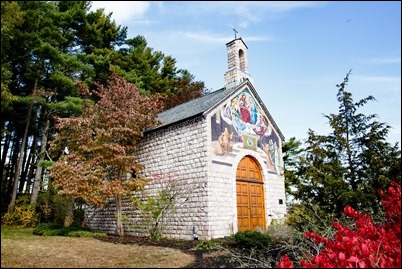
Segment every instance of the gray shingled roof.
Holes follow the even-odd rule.
[[[150,132],[160,128],[164,127],[201,115],[214,107],[224,100],[230,95],[237,90],[248,84],[251,90],[254,94],[260,104],[267,115],[270,121],[278,132],[281,138],[284,140],[284,137],[282,133],[269,112],[265,106],[252,85],[248,82],[245,82],[237,86],[229,89],[223,88],[209,93],[205,95],[174,107],[162,112],[158,114],[158,118],[162,123],[156,127],[146,130],[146,132]]]
[[[227,90],[224,88],[214,91],[200,97],[174,107],[162,112],[158,114],[158,119],[163,123],[148,131],[157,129],[175,123],[200,115],[217,104],[223,100],[238,88],[235,87]]]

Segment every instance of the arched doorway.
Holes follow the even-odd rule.
[[[258,226],[264,229],[265,227],[264,194],[263,187],[263,180],[260,168],[257,162],[250,156],[244,156],[237,167],[236,179],[237,201],[238,231],[251,230],[255,229]]]

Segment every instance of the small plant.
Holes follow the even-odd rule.
[[[178,207],[183,206],[190,196],[194,189],[188,189],[187,185],[179,184],[176,180],[169,177],[167,178],[163,175],[156,175],[152,183],[161,187],[156,193],[142,193],[142,197],[134,197],[132,201],[140,212],[142,218],[146,224],[149,235],[152,239],[159,241],[163,236],[163,234],[167,221],[171,216],[170,214],[174,213]]]
[[[163,230],[164,226],[164,219],[166,214],[174,209],[175,203],[174,196],[168,192],[169,191],[163,188],[157,196],[151,197],[147,197],[145,201],[139,200],[141,199],[134,200],[136,206],[142,213],[145,219],[148,224],[148,231],[151,238],[159,241],[162,237]]]
[[[270,245],[272,241],[271,237],[267,234],[262,232],[256,231],[247,230],[245,231],[237,232],[237,233],[231,236],[231,237],[235,242],[237,246],[241,248],[252,249],[256,248],[258,249],[262,249],[266,248]]]
[[[221,244],[217,241],[215,240],[207,240],[209,241],[204,241],[198,244],[196,247],[197,250],[209,250],[216,249]]]

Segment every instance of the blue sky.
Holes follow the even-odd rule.
[[[178,68],[186,69],[195,76],[195,80],[203,81],[210,92],[224,87],[224,74],[227,70],[226,44],[235,38],[233,28],[238,30],[237,37],[241,37],[248,47],[249,71],[254,80],[254,86],[264,103],[287,140],[293,136],[300,140],[307,138],[307,130],[311,129],[322,135],[328,134],[331,130],[324,115],[337,114],[339,104],[336,99],[337,90],[336,85],[342,81],[348,71],[352,70],[346,90],[351,92],[355,102],[370,95],[374,96],[377,101],[367,103],[360,111],[365,114],[378,114],[378,121],[388,123],[392,128],[388,136],[389,143],[401,142],[401,1],[395,1],[257,1],[149,1],[104,1],[92,3],[93,8],[105,8],[107,13],[113,12],[112,17],[117,24],[128,27],[128,38],[143,35],[150,47],[176,59]]]

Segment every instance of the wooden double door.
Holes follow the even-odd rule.
[[[238,231],[253,230],[257,227],[264,229],[265,227],[264,193],[263,186],[263,180],[260,168],[256,161],[252,157],[246,156],[240,162],[237,168],[236,179],[237,199]]]

